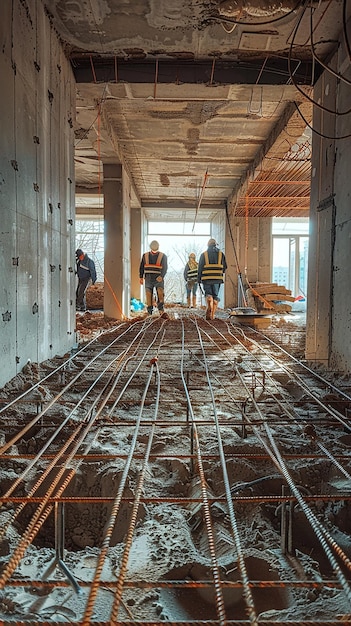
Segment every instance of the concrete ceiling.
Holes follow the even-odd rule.
[[[103,184],[102,162],[122,162],[132,180],[132,206],[142,206],[149,219],[208,220],[227,207],[236,215],[306,217],[309,209],[311,130],[313,87],[324,62],[336,47],[338,36],[343,27],[343,3],[339,0],[302,1],[290,0],[45,0],[47,13],[65,45],[77,82],[77,113],[75,127],[76,186],[80,206],[89,208],[89,198],[101,192]]]

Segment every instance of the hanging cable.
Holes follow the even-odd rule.
[[[159,61],[157,57],[156,61],[155,70],[154,88],[154,92],[153,96],[155,100],[156,98],[157,85],[158,79]]]
[[[351,108],[341,112],[330,109],[322,105],[316,101],[312,98],[305,92],[300,87],[295,80],[291,65],[292,57],[292,50],[297,34],[299,28],[303,17],[306,11],[306,7],[305,7],[299,18],[295,27],[290,46],[288,56],[288,68],[291,81],[294,86],[303,96],[315,106],[326,112],[331,114],[340,116],[347,115],[351,112]]]
[[[303,6],[305,0],[297,0],[296,5],[288,12],[276,18],[273,18],[269,20],[264,20],[256,22],[251,22],[253,21],[248,22],[238,19],[236,20],[233,18],[228,17],[218,14],[210,16],[215,19],[220,21],[220,23],[225,22],[232,24],[244,26],[259,26],[271,24],[287,18],[294,14],[298,8]],[[242,8],[239,17],[240,18],[243,9]]]
[[[204,180],[203,183],[198,202],[195,213],[195,215],[192,229],[192,233],[194,230],[198,212],[202,201],[208,177],[208,169],[207,169],[204,176]]]
[[[248,286],[251,289],[255,296],[259,295],[253,287],[250,282],[248,278],[247,270],[248,260],[248,251],[249,229],[249,195],[250,194],[246,193],[245,202],[245,279]],[[263,307],[273,309],[272,305],[266,301],[263,297],[260,298],[267,306]]]
[[[322,66],[326,71],[330,73],[334,76],[339,80],[344,82],[348,85],[351,85],[351,80],[347,79],[323,62],[317,55],[315,51],[315,44],[313,38],[313,14],[311,9],[310,14],[310,21],[311,43],[311,49],[314,60]]]
[[[246,193],[245,200],[245,237],[244,258],[244,265],[245,277],[247,280],[247,276],[248,254],[248,203],[248,197],[249,199],[248,193]]]
[[[97,125],[97,145],[98,167],[98,190],[99,202],[101,197],[101,149],[101,102],[98,106]],[[106,283],[112,294],[113,300],[114,300],[123,320],[125,316],[123,313],[121,305],[117,298],[115,293],[104,271],[103,272],[104,282]],[[101,270],[102,268],[99,259],[97,259],[99,263]]]
[[[230,237],[233,249],[236,268],[238,280],[238,307],[243,303],[246,308],[248,306],[244,288],[242,280],[242,276],[240,268],[236,249],[232,232],[229,216],[227,202],[225,206],[227,224]]]
[[[344,38],[350,61],[351,61],[351,48],[349,39],[347,31],[347,21],[346,4],[346,0],[343,0],[343,13],[342,18],[343,28],[343,32]]]
[[[92,71],[94,82],[95,83],[97,83],[97,81],[94,65],[92,55],[90,55],[90,63]]]
[[[97,131],[98,129],[97,136],[97,146],[98,166],[98,192],[99,198],[100,200],[101,192],[101,103],[98,104],[97,126]]]
[[[126,317],[123,312],[122,309],[121,305],[117,298],[115,293],[105,273],[103,271],[104,280],[109,288],[112,295],[114,301],[121,316],[121,319],[125,321]],[[99,260],[98,260],[100,267],[101,267]]]
[[[296,101],[294,101],[294,104],[298,113],[309,129],[315,134],[325,139],[337,140],[337,141],[349,138],[351,137],[351,133],[349,133],[345,135],[337,137],[338,136],[327,135],[321,132],[316,130],[306,119],[304,115],[302,113]]]

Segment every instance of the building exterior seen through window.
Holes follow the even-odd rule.
[[[168,270],[165,280],[165,301],[175,303],[186,303],[186,291],[183,273],[185,265],[191,252],[195,253],[197,259],[206,248],[208,240],[211,236],[211,226],[210,222],[198,222],[193,232],[193,224],[189,222],[154,222],[150,221],[148,224],[147,234],[145,240],[145,250],[148,250],[150,241],[156,239],[160,245],[160,250],[166,254],[168,258]],[[201,293],[199,289],[197,296],[200,304],[201,298]]]
[[[211,224],[207,222],[201,222],[197,223],[193,233],[193,224],[189,222],[147,222],[147,229],[143,246],[140,255],[149,248],[149,243],[156,238],[160,245],[160,250],[168,256],[168,270],[165,282],[165,300],[169,302],[177,302],[182,303],[186,301],[185,285],[183,275],[184,268],[190,252],[195,252],[197,259],[206,248],[208,240],[211,236]],[[104,218],[96,218],[88,220],[76,217],[76,249],[81,247],[95,262],[98,282],[104,282]]]
[[[89,220],[83,219],[76,217],[76,249],[81,248],[95,263],[98,282],[103,282],[104,278],[104,222],[103,218],[96,218]]]
[[[272,223],[272,281],[289,289],[295,298],[306,298],[307,291],[308,258],[309,236],[309,218],[273,218]]]
[[[194,252],[198,259],[202,251],[206,249],[207,241],[212,235],[210,222],[198,222],[193,232],[191,222],[148,222],[143,249],[139,254],[148,249],[149,243],[152,239],[158,239],[161,249],[168,257],[168,271],[165,283],[166,302],[185,302],[185,286],[183,278],[183,270],[190,252]],[[284,286],[291,291],[293,296],[305,298],[307,293],[308,254],[309,236],[309,219],[289,218],[272,218],[272,281]],[[81,247],[95,262],[99,283],[104,281],[104,218],[96,218],[88,220],[76,217],[76,249]]]

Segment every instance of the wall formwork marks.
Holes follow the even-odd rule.
[[[351,184],[349,173],[350,147],[350,126],[349,119],[350,85],[343,80],[339,80],[330,72],[325,71],[314,88],[314,98],[318,105],[314,107],[313,127],[317,131],[313,134],[310,227],[309,268],[309,281],[307,303],[306,348],[306,359],[316,360],[333,369],[337,369],[347,372],[351,372],[351,292],[349,287],[351,231],[350,206]],[[341,43],[337,53],[329,63],[333,71],[346,78],[350,75],[350,62],[344,44]]]
[[[0,57],[0,76],[1,88],[0,109],[2,149],[0,155],[0,249],[1,263],[0,284],[0,341],[1,351],[0,386],[20,371],[28,360],[39,362],[66,351],[74,341],[75,316],[74,233],[74,151],[73,123],[75,112],[75,81],[62,47],[40,2],[29,0],[23,3],[14,0],[0,4],[0,39],[2,53]]]

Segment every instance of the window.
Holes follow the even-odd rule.
[[[295,298],[299,296],[306,297],[307,291],[307,286],[309,231],[309,219],[290,218],[286,219],[282,218],[274,218],[272,221],[273,252],[272,273],[272,281],[289,289]]]
[[[168,263],[168,270],[165,279],[165,302],[181,303],[186,301],[186,295],[185,283],[183,275],[184,268],[190,252],[195,252],[197,261],[202,252],[207,249],[207,245],[208,239],[212,236],[210,222],[199,222],[196,226],[196,232],[193,232],[193,223],[189,222],[155,222],[149,221],[147,225],[148,229],[145,245],[145,250],[148,250],[150,242],[154,239],[158,241],[160,246],[160,250],[167,255]],[[198,290],[198,297],[200,298],[200,290]]]
[[[76,217],[76,249],[81,248],[95,263],[97,274],[97,282],[103,282],[104,278],[104,222],[103,218],[96,218],[89,220]]]

